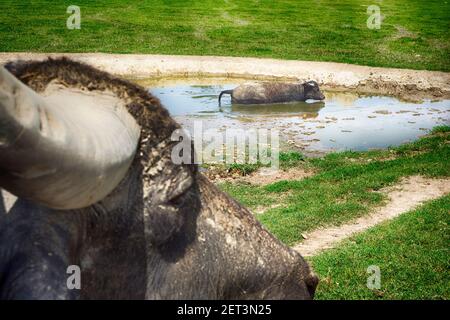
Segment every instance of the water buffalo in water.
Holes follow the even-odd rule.
[[[232,90],[224,90],[219,95],[219,107],[221,104],[221,98],[223,94],[230,94],[232,103],[241,104],[258,104],[279,103],[297,101],[305,101],[309,99],[318,100],[323,100],[325,97],[319,88],[319,85],[314,81],[308,81],[302,84],[300,83],[288,83],[268,82],[243,84]]]
[[[219,190],[200,173],[195,165],[175,165],[171,160],[171,149],[177,142],[170,140],[171,133],[179,127],[159,101],[143,88],[85,65],[64,59],[13,63],[0,68],[0,186],[19,198],[0,218],[0,299],[309,299],[313,297],[318,280],[304,259],[265,230],[248,210]],[[68,287],[68,267],[76,265],[81,272],[81,289]]]

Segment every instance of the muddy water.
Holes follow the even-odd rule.
[[[433,126],[450,123],[450,100],[438,101],[424,101],[420,103],[401,101],[393,97],[373,96],[364,96],[352,93],[325,92],[326,99],[322,102],[307,102],[270,105],[232,105],[228,94],[223,97],[221,109],[218,105],[217,97],[221,90],[234,88],[239,82],[231,83],[219,80],[213,84],[196,80],[188,82],[168,82],[144,83],[154,95],[158,97],[174,118],[186,128],[191,131],[195,120],[203,120],[203,129],[216,128],[222,130],[229,128],[237,129],[262,128],[278,128],[284,148],[298,149],[306,153],[325,152],[336,150],[365,150],[398,145],[413,140],[427,133]]]

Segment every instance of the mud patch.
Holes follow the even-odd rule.
[[[450,192],[450,179],[433,179],[420,176],[412,176],[404,179],[396,185],[379,191],[388,194],[388,203],[384,206],[374,210],[370,215],[359,218],[352,222],[336,227],[332,227],[316,230],[304,235],[305,240],[301,243],[292,248],[299,252],[304,256],[310,256],[315,255],[324,250],[335,247],[339,242],[353,235],[364,231],[383,222],[394,218],[402,214],[415,208],[424,202],[441,197]]]
[[[378,79],[370,79],[359,82],[355,90],[360,93],[372,94],[373,93],[381,93],[385,95],[394,96],[406,101],[415,102],[420,102],[426,99],[450,99],[450,92],[440,87],[429,85],[424,91],[418,84],[412,83],[408,83],[400,81],[393,81],[380,78]]]
[[[249,174],[244,175],[234,172],[227,172],[222,170],[222,172],[217,171],[213,171],[209,173],[204,171],[203,173],[212,181],[215,183],[228,182],[238,182],[256,185],[265,185],[284,180],[301,180],[305,178],[309,177],[315,174],[312,170],[308,170],[301,168],[293,168],[285,170],[274,170],[267,168],[261,168]]]
[[[314,171],[308,171],[304,169],[300,168],[294,168],[286,170],[280,170],[274,171],[261,169],[249,175],[243,177],[242,180],[249,183],[259,185],[265,185],[284,180],[301,180],[308,177],[314,175]]]

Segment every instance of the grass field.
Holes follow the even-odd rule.
[[[171,54],[243,56],[342,62],[366,65],[450,71],[450,1],[397,0],[385,1],[341,0],[294,0],[274,1],[270,0],[240,1],[175,1],[148,0],[139,2],[122,0],[76,1],[81,10],[81,30],[69,30],[65,27],[69,14],[65,11],[74,1],[31,1],[1,0],[0,5],[0,51],[149,53]],[[383,22],[379,30],[367,29],[367,5],[380,5]]]
[[[285,180],[262,186],[240,183],[221,183],[220,187],[252,209],[263,206],[269,209],[256,217],[272,232],[289,246],[302,241],[301,234],[324,226],[339,225],[367,213],[371,209],[382,204],[385,199],[384,195],[375,191],[396,182],[402,177],[412,175],[422,175],[434,177],[450,175],[450,126],[441,126],[435,128],[430,134],[414,142],[386,150],[363,152],[352,152],[332,153],[320,159],[303,158],[290,153],[280,158],[281,167],[303,167],[317,172],[314,176],[300,180]],[[450,228],[450,195],[430,202],[416,210],[379,225],[340,243],[336,248],[308,258],[321,280],[316,295],[316,299],[450,299]],[[369,275],[367,268],[372,265],[379,266],[381,275],[381,288],[371,290],[366,286]],[[283,205],[274,208],[277,203]],[[240,169],[235,165],[234,170]]]
[[[242,183],[223,182],[220,187],[249,208],[254,209],[262,206],[268,208],[263,214],[258,215],[258,219],[272,232],[289,246],[301,241],[301,233],[321,227],[333,225],[338,225],[368,213],[370,209],[382,204],[385,199],[384,195],[375,191],[399,181],[401,177],[413,175],[435,176],[450,176],[450,126],[435,127],[431,134],[414,142],[386,150],[363,152],[353,152],[331,153],[323,158],[313,159],[297,160],[297,166],[317,171],[314,176],[300,180],[285,180],[262,186]],[[282,167],[287,160],[292,167],[292,157],[281,158]],[[277,204],[282,206],[272,207]]]
[[[412,212],[404,214],[394,220],[371,229],[360,235],[351,238],[338,247],[316,256],[311,259],[314,268],[321,278],[316,295],[316,299],[450,299],[450,258],[449,254],[450,242],[450,195],[446,197],[433,201]],[[369,275],[366,270],[370,265],[379,266],[381,278],[380,288],[371,290],[366,286]]]

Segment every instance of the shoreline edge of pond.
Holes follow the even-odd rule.
[[[225,57],[217,56],[185,56],[163,55],[133,54],[81,53],[40,53],[18,52],[0,52],[0,64],[15,60],[43,60],[47,58],[67,57],[71,59],[86,63],[115,75],[131,79],[158,78],[197,78],[201,77],[232,78],[255,80],[301,81],[316,80],[325,90],[350,91],[367,94],[374,94],[394,96],[408,100],[417,101],[425,99],[437,100],[450,99],[450,73],[438,71],[415,70],[407,69],[372,67],[331,62],[284,60],[261,58]]]

